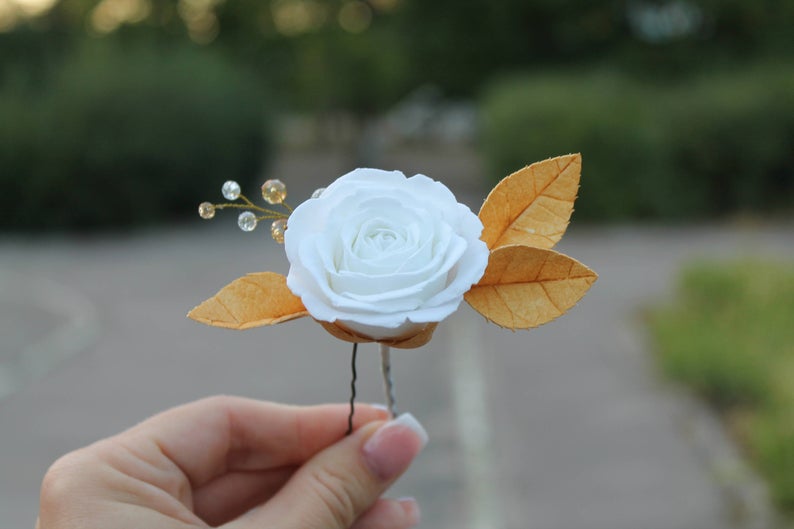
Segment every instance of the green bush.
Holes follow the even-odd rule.
[[[495,74],[520,68],[537,69],[553,64],[584,66],[605,58],[612,63],[655,79],[675,78],[699,70],[705,64],[722,61],[735,64],[737,56],[750,58],[778,52],[790,62],[794,34],[791,30],[794,2],[783,0],[700,0],[696,2],[603,0],[436,0],[432,2],[404,1],[398,11],[412,73],[418,82],[438,84],[446,93],[458,96],[475,93]],[[687,16],[679,11],[693,11],[695,19],[689,31],[651,40],[632,22],[637,12],[663,10],[670,7],[679,14],[665,16],[667,24],[687,25]]]
[[[788,409],[764,414],[755,421],[755,429],[751,438],[755,454],[757,454],[759,466],[772,485],[771,490],[773,499],[791,513],[794,513],[794,415],[790,400]]]
[[[794,268],[790,265],[776,265],[754,262],[726,265],[702,264],[690,266],[683,274],[678,295],[673,304],[653,311],[649,325],[658,347],[660,364],[669,375],[691,387],[706,398],[728,417],[741,415],[744,419],[740,439],[750,456],[767,479],[774,498],[787,511],[794,513],[794,327]]]
[[[784,209],[794,207],[794,75],[788,70],[771,65],[738,72],[703,74],[686,82],[665,85],[647,84],[611,70],[509,77],[496,82],[485,92],[482,105],[484,124],[483,146],[493,178],[499,178],[533,161],[570,152],[583,152],[583,184],[576,215],[592,219],[666,218],[679,219],[723,214],[740,210],[767,211],[771,208]]]
[[[42,89],[34,90],[10,86],[0,91],[0,183],[5,191],[0,196],[0,206],[4,212],[2,229],[18,229],[107,227],[146,223],[195,213],[196,204],[209,196],[226,178],[249,182],[260,170],[268,147],[261,89],[255,83],[218,57],[183,45],[159,49],[151,45],[126,47],[110,44],[83,47],[65,60]]]

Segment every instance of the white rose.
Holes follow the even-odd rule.
[[[339,178],[324,190],[320,197],[308,200],[296,208],[290,216],[285,236],[285,249],[290,265],[287,281],[288,288],[300,298],[312,317],[322,322],[334,322],[359,335],[376,340],[402,339],[420,333],[429,323],[441,321],[457,309],[467,291],[483,276],[490,253],[485,243],[479,239],[484,225],[467,206],[458,203],[451,191],[442,184],[422,175],[406,178],[401,172],[372,169],[357,169]]]

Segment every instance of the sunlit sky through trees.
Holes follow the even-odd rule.
[[[78,6],[77,10],[84,12],[87,29],[99,34],[107,34],[115,31],[124,25],[133,25],[146,22],[156,25],[166,23],[178,16],[192,40],[204,44],[212,42],[220,32],[218,9],[227,2],[223,0],[179,0],[175,3],[152,2],[152,0],[100,0]],[[354,34],[368,30],[376,13],[390,13],[401,0],[383,0],[332,2],[317,0],[273,0],[267,3],[257,4],[251,13],[258,17],[263,33],[272,30],[285,37],[298,36],[333,25]],[[9,31],[22,24],[45,16],[58,4],[59,0],[0,0],[0,32]]]

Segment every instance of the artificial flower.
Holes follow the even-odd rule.
[[[241,329],[274,324],[310,315],[335,337],[351,342],[377,342],[399,348],[414,348],[428,343],[438,323],[455,311],[463,298],[489,321],[513,329],[528,329],[550,321],[574,306],[598,277],[593,271],[577,261],[552,250],[567,228],[578,189],[581,166],[581,155],[571,154],[532,164],[503,179],[489,194],[477,216],[458,202],[446,187],[420,174],[407,179],[402,173],[361,168],[339,178],[316,197],[300,205],[288,218],[284,244],[291,268],[287,277],[271,272],[252,273],[231,283],[189,313],[190,318],[214,326]]]
[[[483,227],[478,217],[466,206],[459,203],[446,186],[423,175],[406,178],[401,172],[372,169],[357,169],[337,179],[317,197],[306,201],[291,213],[285,237],[285,249],[290,265],[286,286],[299,297],[312,318],[377,341],[402,341],[422,333],[430,324],[439,322],[456,311],[464,296],[483,275],[489,258],[488,248],[480,238]]]

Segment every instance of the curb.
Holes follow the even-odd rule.
[[[704,461],[727,499],[731,509],[731,514],[740,529],[775,529],[781,527],[781,523],[772,505],[767,485],[744,458],[735,444],[728,436],[722,424],[711,409],[683,388],[683,404],[687,414],[683,419],[685,432]]]

